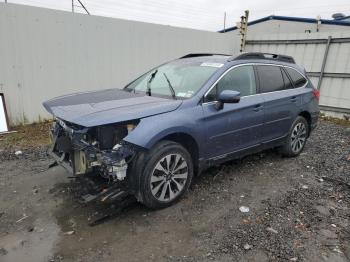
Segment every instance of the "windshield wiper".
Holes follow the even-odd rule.
[[[177,100],[176,96],[175,91],[169,79],[165,73],[163,73],[163,74],[166,79],[170,90],[172,94],[173,99]]]
[[[151,75],[147,83],[147,87],[146,94],[150,96],[151,96],[151,83],[156,75],[158,71],[158,69],[156,69]]]

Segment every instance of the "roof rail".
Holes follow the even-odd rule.
[[[295,63],[295,61],[293,57],[285,55],[275,54],[270,53],[252,52],[247,52],[249,53],[244,53],[235,57],[230,58],[229,61],[237,60],[250,59],[263,59],[279,61],[296,64]]]
[[[209,56],[219,55],[226,56],[231,56],[233,55],[225,54],[209,53],[191,53],[189,54],[188,54],[179,58],[179,59],[188,58],[194,57]]]

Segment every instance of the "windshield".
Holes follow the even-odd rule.
[[[145,92],[149,95],[160,95],[171,96],[175,98],[190,98],[198,91],[218,68],[217,66],[212,66],[207,63],[186,63],[178,61],[166,64],[152,70],[125,87],[126,90],[138,92]]]

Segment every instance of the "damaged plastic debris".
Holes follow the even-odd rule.
[[[114,184],[114,185],[108,188],[103,190],[100,192],[96,194],[91,194],[83,195],[80,202],[84,204],[87,204],[93,201],[97,201],[106,202],[116,201],[121,199],[128,195],[128,192],[120,188],[118,184]]]
[[[123,160],[114,165],[113,166],[112,170],[114,171],[112,172],[116,174],[116,178],[119,180],[124,180],[124,179],[126,176],[127,168],[127,164],[123,158]]]
[[[252,249],[253,246],[247,243],[243,246],[245,250],[249,250]]]
[[[17,220],[16,223],[19,223],[29,217],[30,216],[28,216],[25,214],[23,214],[23,217]]]
[[[102,154],[100,159],[101,163],[107,167],[107,172],[109,172],[105,175],[112,177],[114,181],[115,180],[119,180],[121,181],[125,179],[127,171],[128,163],[133,157],[135,153],[132,147],[131,147],[126,144],[125,145],[117,144],[111,151],[105,152]],[[125,160],[129,158],[128,162]]]
[[[65,235],[71,235],[75,234],[75,232],[73,229],[72,231],[68,231],[63,234]]]
[[[271,227],[267,227],[266,230],[269,232],[276,234],[278,234],[278,231]]]
[[[58,162],[56,161],[54,161],[52,162],[48,165],[49,170],[51,168],[52,168],[56,166],[58,166]]]
[[[18,156],[22,155],[24,153],[20,150],[19,150],[15,152],[15,155]]]
[[[133,204],[137,203],[136,198],[130,196],[126,196],[114,205],[111,205],[111,207],[107,212],[102,214],[95,218],[90,222],[89,221],[89,226],[95,226],[103,223],[121,214],[122,211],[132,207],[134,205]]]
[[[82,175],[94,172],[99,173],[103,178],[114,181],[119,180],[124,180],[126,176],[126,172],[128,164],[133,158],[135,151],[134,145],[122,140],[123,135],[121,134],[114,141],[112,137],[119,130],[118,126],[102,127],[96,130],[96,134],[92,135],[90,128],[75,129],[59,119],[52,129],[53,145],[49,153],[54,158],[57,163],[53,163],[48,167],[52,167],[59,163],[71,173],[75,175]],[[130,125],[128,130],[134,127]],[[104,139],[101,138],[103,132]]]
[[[242,207],[239,207],[240,212],[244,213],[248,213],[250,211],[249,207],[245,206],[240,206]]]
[[[115,146],[114,146],[113,150],[103,152],[101,156],[101,161],[106,164],[108,165],[112,165],[117,164],[121,161],[127,159],[125,158],[130,157],[134,154],[134,150],[130,145],[126,144],[119,144]]]

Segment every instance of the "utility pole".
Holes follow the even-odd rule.
[[[237,24],[239,25],[241,39],[240,50],[241,54],[244,51],[245,47],[246,39],[248,24],[249,10],[246,10],[244,16],[241,16],[241,22]]]
[[[71,0],[72,6],[72,13],[74,13],[74,0]]]
[[[224,12],[224,27],[223,31],[225,34],[226,30],[226,12]]]
[[[316,31],[317,32],[319,32],[320,27],[321,23],[321,17],[319,14],[316,19],[317,20]]]

